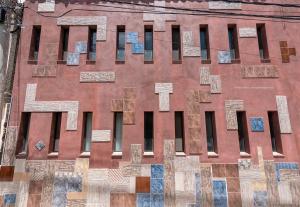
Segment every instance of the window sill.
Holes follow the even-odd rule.
[[[208,152],[208,157],[211,158],[215,158],[220,156],[216,153],[214,152]]]
[[[186,156],[185,152],[176,152],[175,155],[178,156]]]
[[[96,61],[94,60],[86,60],[86,64],[89,65],[95,65],[96,63]]]
[[[261,59],[261,63],[271,63],[271,60],[269,59]]]
[[[172,64],[182,64],[182,60],[172,60]]]
[[[154,64],[154,63],[153,59],[152,61],[144,61],[144,64]]]
[[[65,60],[57,60],[57,64],[66,64],[68,62]]]
[[[211,64],[211,60],[209,59],[205,60],[201,60],[201,63],[204,64]]]
[[[16,158],[21,159],[22,159],[26,158],[27,154],[26,152],[21,152],[17,154],[16,157]]]
[[[36,60],[28,60],[27,63],[30,64],[37,65],[38,63],[38,61]]]
[[[125,64],[125,61],[120,60],[116,60],[115,63],[116,64]]]
[[[282,154],[277,152],[273,152],[273,157],[281,158],[286,157]]]
[[[243,157],[251,157],[251,155],[249,153],[245,152],[240,152],[240,156]]]
[[[144,151],[143,156],[148,157],[154,157],[154,152],[145,152]]]
[[[231,64],[240,64],[241,63],[240,59],[233,59],[235,60],[231,60]]]
[[[122,152],[113,152],[112,155],[112,157],[122,157]]]
[[[80,155],[80,157],[90,157],[90,152],[82,152]]]
[[[51,152],[53,153],[49,153],[48,156],[49,157],[58,157],[59,153],[57,152]]]

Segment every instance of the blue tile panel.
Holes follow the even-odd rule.
[[[254,132],[263,132],[264,130],[264,121],[262,117],[252,117],[254,118],[250,118],[251,130]]]
[[[87,42],[83,41],[79,41],[75,43],[75,53],[80,53],[78,54],[87,53]]]
[[[217,207],[227,207],[227,194],[226,181],[224,180],[213,180],[213,194],[214,206]]]
[[[67,65],[79,65],[80,54],[78,53],[72,53],[68,52],[67,61]]]
[[[164,205],[164,194],[151,194],[151,207],[163,207]]]
[[[150,180],[151,184],[150,192],[152,193],[161,194],[159,193],[164,193],[164,180],[162,179],[152,179]]]
[[[12,205],[16,203],[16,194],[5,194],[4,197],[4,203],[5,207],[7,205]]]
[[[151,167],[151,178],[164,178],[164,166],[160,164],[152,164]]]
[[[231,63],[231,58],[230,51],[218,51],[218,60],[219,64],[226,64]]]
[[[128,43],[132,43],[133,44],[138,43],[138,32],[127,32],[126,38],[126,42]]]
[[[137,193],[136,202],[136,207],[151,207],[150,204],[150,194],[148,193]]]
[[[142,43],[133,43],[131,49],[132,47],[132,53],[135,54],[143,54],[144,52],[144,44]]]
[[[283,169],[299,170],[299,166],[298,163],[290,163],[284,162],[286,163],[275,163],[276,171],[277,182],[278,181],[280,181],[280,170]]]
[[[196,173],[195,176],[195,181],[196,185],[195,183],[196,191],[196,202],[195,207],[200,207],[201,205],[201,178],[199,173]]]
[[[254,199],[254,207],[267,207],[267,192],[265,191],[255,191],[253,197],[254,195],[253,201]]]
[[[63,175],[65,176],[56,176],[54,179],[53,199],[53,207],[62,207],[66,206],[67,198],[67,193],[70,192],[81,192],[82,190],[82,178],[79,176],[67,176]]]

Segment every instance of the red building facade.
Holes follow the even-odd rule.
[[[20,195],[21,190],[1,195],[5,198],[15,198],[16,205],[29,206],[74,206],[76,202],[83,206],[250,206],[299,205],[299,139],[298,134],[299,114],[297,109],[298,93],[298,60],[296,52],[300,40],[297,21],[289,17],[300,8],[275,5],[273,1],[233,3],[223,2],[199,2],[193,1],[179,2],[157,1],[144,3],[138,2],[50,2],[41,3],[27,1],[25,5],[18,57],[16,61],[12,108],[8,132],[4,146],[1,169],[8,168],[13,174],[13,183],[18,182],[27,187],[26,193]]]

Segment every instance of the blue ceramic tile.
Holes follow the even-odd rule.
[[[164,183],[163,179],[151,179],[151,191],[149,192],[154,193],[164,193]]]
[[[231,63],[231,59],[230,52],[228,51],[218,51],[218,62],[221,64],[226,64]]]
[[[126,38],[126,42],[128,43],[132,43],[133,44],[138,43],[138,32],[127,32]]]
[[[259,117],[253,117],[255,118],[250,118],[251,130],[254,132],[263,132],[264,130],[264,122],[263,118]]]
[[[151,194],[151,207],[163,207],[164,205],[164,194]]]
[[[41,151],[45,146],[44,142],[41,140],[37,142],[35,146],[37,150]]]
[[[227,197],[221,196],[219,197],[214,197],[214,206],[217,207],[227,207]]]
[[[227,207],[227,196],[226,181],[222,180],[213,180],[213,198],[215,207]]]
[[[69,53],[68,51],[67,61],[67,65],[79,65],[80,54],[78,53]]]
[[[150,207],[150,194],[148,193],[137,193],[136,202],[136,207]]]
[[[254,207],[267,207],[267,192],[265,191],[255,191],[254,194]]]
[[[87,42],[83,41],[79,41],[75,43],[75,53],[79,53],[81,54],[83,53],[87,53]]]
[[[136,43],[132,44],[132,53],[135,54],[143,54],[144,52],[144,44],[142,43]]]
[[[276,174],[277,181],[280,181],[280,170],[283,169],[291,169],[295,170],[299,169],[299,167],[298,163],[290,163],[284,162],[286,163],[275,163],[276,173]]]
[[[151,166],[151,178],[163,178],[164,176],[164,169],[163,165],[154,164],[152,165]]]
[[[6,205],[15,204],[16,202],[16,194],[5,194],[4,197],[4,205]]]

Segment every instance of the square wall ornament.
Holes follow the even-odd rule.
[[[85,41],[79,41],[75,43],[75,53],[81,53],[79,54],[87,53],[87,42]]]
[[[251,128],[252,132],[263,132],[264,130],[264,121],[262,117],[252,117],[254,118],[250,118],[250,120]]]
[[[80,55],[79,53],[72,53],[68,52],[67,59],[67,65],[79,65]]]
[[[132,43],[133,44],[138,43],[138,32],[128,32],[126,35],[126,43]]]
[[[45,147],[45,146],[44,142],[40,140],[40,141],[37,142],[35,146],[36,149],[40,151]]]
[[[230,51],[218,51],[218,63],[221,64],[230,64],[231,62],[231,58]]]
[[[144,44],[142,43],[136,43],[132,44],[132,53],[135,54],[143,54],[144,52]]]

